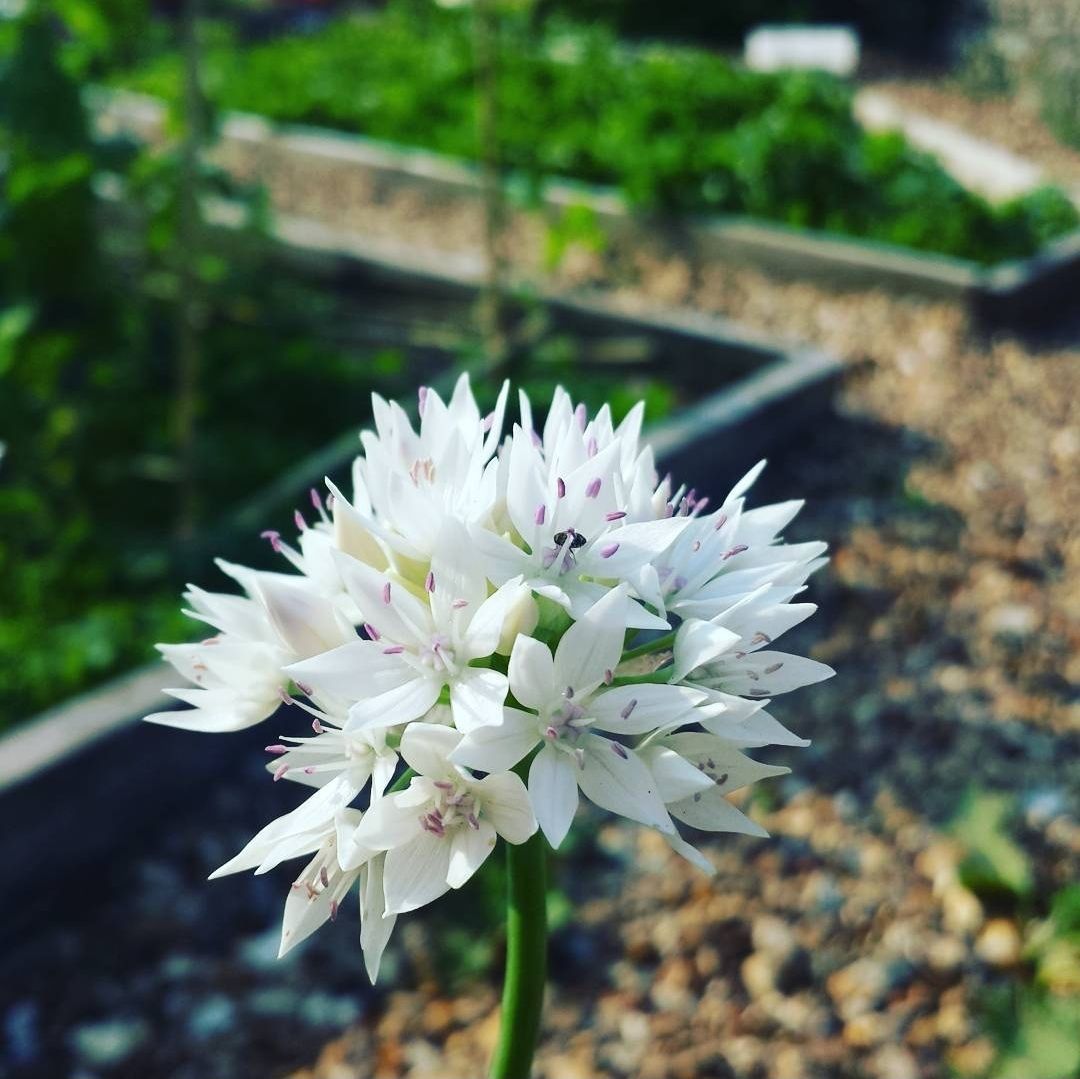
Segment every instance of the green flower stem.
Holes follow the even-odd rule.
[[[641,645],[623,652],[620,662],[623,662],[662,651],[671,649],[674,645],[676,635],[673,631],[645,643]]]
[[[507,905],[507,951],[499,1039],[491,1066],[491,1079],[529,1079],[540,1026],[546,971],[547,945],[546,900],[546,841],[542,833],[538,831],[521,845],[506,844],[508,880]]]

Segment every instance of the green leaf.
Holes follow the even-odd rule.
[[[960,867],[961,878],[966,887],[981,895],[1006,892],[1022,898],[1030,895],[1034,885],[1030,858],[1010,835],[1006,824],[1014,813],[1014,802],[1010,796],[972,789],[966,793],[960,809],[948,830],[966,847],[967,855]]]

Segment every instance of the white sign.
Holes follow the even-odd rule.
[[[851,76],[859,65],[860,48],[858,34],[847,26],[763,25],[750,32],[745,39],[744,60],[749,69],[768,72],[790,69],[809,69],[824,70],[839,76]]]

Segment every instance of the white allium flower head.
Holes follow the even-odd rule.
[[[312,521],[297,510],[295,545],[269,529],[264,534],[291,572],[266,572],[218,562],[243,593],[223,594],[188,588],[188,613],[214,632],[200,643],[158,646],[190,686],[169,691],[192,708],[149,715],[152,722],[207,732],[237,731],[277,714],[304,718],[305,729],[267,745],[269,774],[312,791],[301,805],[267,825],[213,876],[251,869],[260,874],[289,859],[309,857],[286,900],[281,951],[286,952],[335,915],[350,890],[358,895],[365,963],[373,981],[397,918],[465,884],[499,842],[522,844],[538,829],[557,848],[570,830],[582,794],[595,806],[661,832],[676,851],[711,873],[712,863],[677,831],[680,823],[701,831],[765,834],[726,795],[785,770],[750,759],[747,748],[807,745],[766,710],[771,698],[830,676],[829,667],[773,648],[776,639],[814,613],[814,605],[796,600],[823,559],[824,543],[785,544],[780,536],[802,503],[747,508],[758,465],[710,513],[708,499],[658,477],[651,449],[641,443],[642,405],[616,425],[606,405],[592,419],[559,388],[539,426],[528,398],[520,393],[518,422],[503,436],[508,386],[484,416],[464,375],[446,402],[430,388],[418,394],[416,425],[398,404],[373,398],[374,430],[363,432],[348,497],[328,480],[326,497],[311,491]]]

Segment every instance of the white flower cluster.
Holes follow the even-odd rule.
[[[314,524],[297,512],[298,545],[264,534],[295,572],[262,572],[219,561],[244,594],[187,591],[191,615],[215,630],[199,644],[160,646],[166,658],[194,687],[169,691],[192,708],[147,716],[153,722],[195,731],[229,732],[260,723],[285,703],[309,715],[312,733],[268,746],[272,777],[301,783],[315,791],[298,808],[271,822],[213,876],[249,869],[262,873],[290,858],[311,856],[285,902],[282,954],[335,914],[344,896],[358,885],[362,944],[372,980],[396,918],[467,882],[501,837],[517,845],[540,829],[554,848],[567,836],[581,793],[598,806],[659,830],[677,850],[709,872],[711,864],[677,833],[676,820],[698,829],[765,834],[724,796],[760,778],[787,771],[752,761],[741,750],[768,745],[806,745],[764,710],[770,697],[830,676],[824,665],[771,649],[772,641],[813,613],[814,605],[792,602],[823,559],[824,543],[784,544],[777,536],[800,509],[799,501],[746,510],[743,499],[762,466],[744,477],[717,508],[657,477],[652,451],[640,444],[641,405],[616,427],[605,405],[592,420],[559,389],[540,428],[523,393],[513,433],[502,437],[508,386],[490,416],[482,417],[464,376],[446,403],[434,391],[420,390],[418,431],[399,405],[374,397],[375,431],[361,434],[363,453],[353,465],[351,500],[330,483],[326,502],[313,490]],[[366,809],[352,807],[367,788]]]

